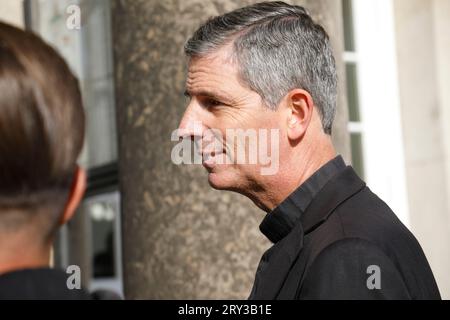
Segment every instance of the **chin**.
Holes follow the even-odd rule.
[[[237,177],[236,177],[232,174],[228,172],[222,172],[224,171],[220,172],[210,172],[208,175],[208,181],[210,186],[215,189],[220,190],[226,190],[235,191],[239,185]]]
[[[208,174],[208,182],[211,187],[218,190],[226,190],[229,186],[229,182],[228,182],[222,177],[221,177],[223,174],[213,172]]]

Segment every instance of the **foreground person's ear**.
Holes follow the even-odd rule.
[[[86,189],[86,171],[83,169],[77,166],[67,200],[63,213],[61,217],[60,224],[62,225],[66,223],[71,219],[75,212],[82,199]]]

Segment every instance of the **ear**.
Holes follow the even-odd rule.
[[[287,134],[289,139],[294,141],[297,140],[303,136],[309,126],[312,117],[314,104],[311,95],[307,91],[300,89],[293,89],[287,96]]]
[[[61,217],[60,224],[62,225],[66,223],[71,219],[75,212],[83,197],[86,187],[86,171],[83,169],[77,166],[74,176],[70,192],[69,193],[63,214]]]

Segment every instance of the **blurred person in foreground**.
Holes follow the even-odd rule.
[[[85,126],[85,118],[78,81],[65,62],[56,51],[31,32],[27,32],[0,22],[0,299],[90,299],[89,295],[81,289],[70,290],[67,285],[68,274],[60,270],[50,269],[49,264],[52,245],[57,229],[72,217],[84,194],[86,182],[86,172],[76,164],[83,145]]]
[[[185,47],[188,63],[186,90],[189,102],[179,127],[179,135],[207,145],[202,151],[203,164],[208,173],[208,181],[213,188],[238,192],[246,196],[267,213],[259,227],[262,232],[274,245],[262,256],[249,299],[439,299],[440,295],[430,267],[419,243],[385,203],[374,194],[336,152],[331,139],[333,121],[336,109],[337,79],[335,63],[328,35],[322,27],[314,21],[304,8],[280,2],[266,2],[251,5],[210,19],[198,29],[188,41]],[[252,136],[241,135],[228,140],[230,130],[244,132],[273,131],[280,133],[270,142],[259,136],[256,145],[275,142],[276,148],[266,150],[278,150],[275,169],[271,174],[262,174],[268,162],[260,160],[256,163],[234,161],[236,153],[246,151],[244,160],[252,156],[250,143],[242,144]],[[219,136],[219,147],[210,148],[212,136]],[[223,161],[224,155],[232,161]]]

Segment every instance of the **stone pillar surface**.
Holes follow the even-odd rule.
[[[183,52],[184,43],[206,18],[255,2],[242,0],[228,1],[180,0],[165,1],[131,0],[114,0],[112,10],[117,116],[119,143],[119,170],[122,205],[124,288],[126,299],[177,299],[240,299],[249,296],[257,265],[262,254],[270,245],[257,228],[265,214],[255,207],[251,201],[237,194],[212,190],[208,184],[206,174],[201,166],[176,166],[170,161],[171,150],[174,144],[170,139],[172,131],[177,127],[185,108],[186,102],[183,95],[186,72],[186,62]],[[340,0],[294,1],[304,5],[325,25],[332,37],[341,74],[342,70],[342,36]],[[338,150],[348,159],[348,140],[346,125],[345,99],[340,99],[340,106],[334,132]]]

